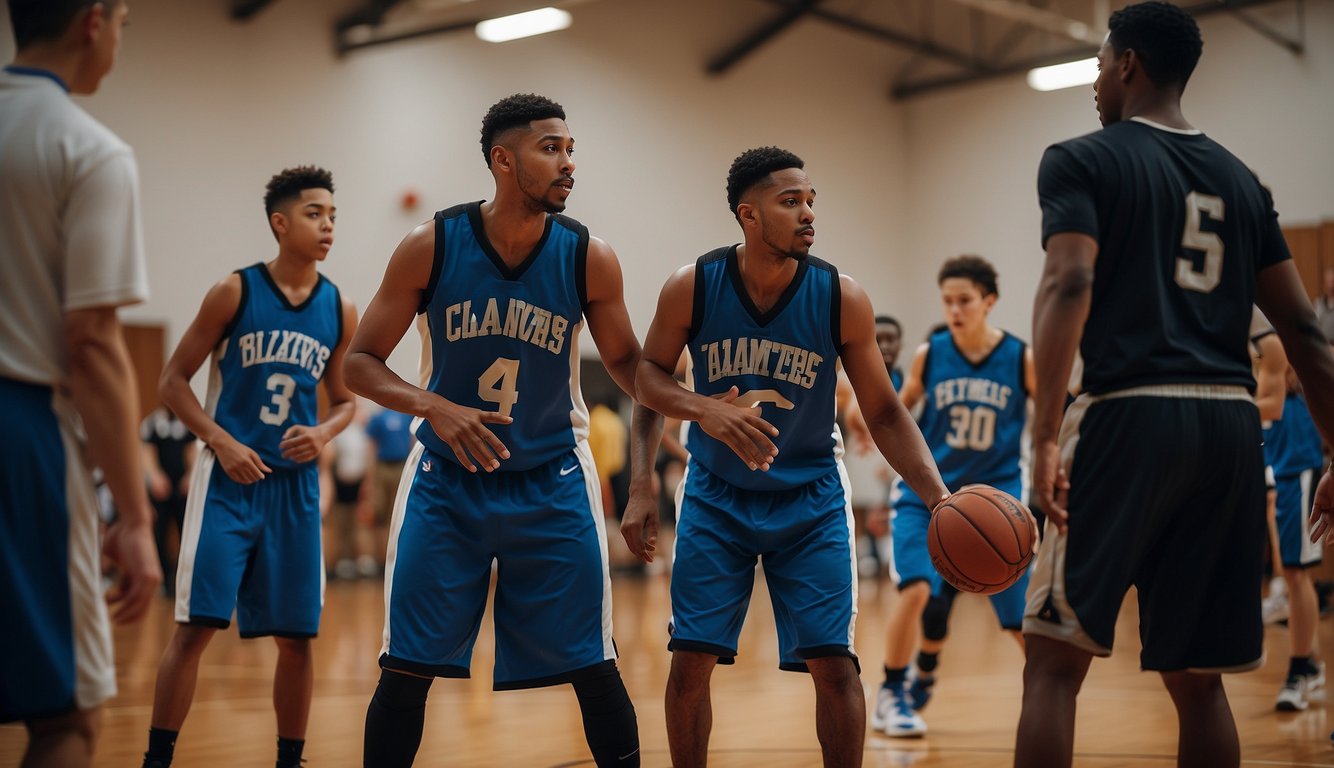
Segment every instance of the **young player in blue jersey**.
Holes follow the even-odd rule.
[[[418,443],[406,464],[392,520],[385,589],[386,611],[380,680],[367,711],[364,765],[391,768],[412,764],[422,738],[425,701],[434,678],[467,678],[495,560],[496,690],[572,684],[581,709],[587,742],[597,766],[639,766],[637,718],[617,668],[611,621],[611,594],[601,495],[588,443],[588,411],[578,386],[578,337],[585,320],[608,372],[630,394],[640,353],[623,299],[620,265],[612,248],[562,212],[574,185],[574,144],[561,105],[539,95],[509,96],[492,106],[482,121],[481,149],[496,184],[494,200],[449,207],[409,234],[394,253],[349,353],[347,372],[353,389],[383,406],[416,417]],[[631,507],[656,510],[650,478],[662,421],[637,407],[633,424]],[[405,382],[384,363],[415,319],[422,332],[423,354],[431,367],[420,387]]]
[[[350,422],[355,405],[342,377],[341,362],[356,324],[356,310],[317,269],[334,243],[333,177],[325,170],[307,166],[285,170],[270,179],[263,203],[278,246],[278,257],[233,272],[209,291],[163,371],[160,390],[164,401],[205,445],[196,462],[189,496],[178,568],[175,615],[178,626],[160,661],[145,768],[160,768],[171,763],[174,745],[193,698],[200,658],[216,630],[228,628],[234,609],[241,637],[273,636],[279,651],[274,684],[279,768],[300,765],[313,686],[311,640],[318,632],[325,580],[321,551],[317,458],[322,448]],[[188,382],[211,353],[212,357],[207,406],[200,404]],[[322,422],[317,415],[317,387],[323,383],[330,407]]]
[[[1247,341],[1253,303],[1268,317],[1302,383],[1314,421],[1326,439],[1334,435],[1334,359],[1289,254],[1268,192],[1241,161],[1186,121],[1179,102],[1204,46],[1191,14],[1170,2],[1148,2],[1124,7],[1110,17],[1094,89],[1102,130],[1048,147],[1040,166],[1038,183],[1046,261],[1034,306],[1034,493],[1048,517],[1047,533],[1035,562],[1024,621],[1026,666],[1014,764],[1023,767],[1072,765],[1077,697],[1093,657],[1111,654],[1118,613],[1131,585],[1138,591],[1142,668],[1160,673],[1179,716],[1178,763],[1183,766],[1238,766],[1240,744],[1220,673],[1253,669],[1264,659],[1260,601],[1265,521],[1261,434]],[[1313,540],[1328,532],[1334,515],[1334,476],[1324,472],[1316,488],[1311,516]],[[1066,396],[1077,352],[1082,352],[1081,395],[1066,409]]]
[[[6,433],[0,444],[0,718],[1,723],[22,721],[28,740],[20,761],[24,767],[80,768],[91,764],[104,702],[117,693],[110,622],[133,622],[144,616],[162,576],[152,541],[153,515],[144,486],[136,428],[138,404],[134,367],[123,337],[118,308],[146,300],[148,279],[139,209],[139,181],[133,150],[78,106],[72,95],[91,95],[114,66],[128,9],[122,0],[8,0],[7,9],[16,48],[13,61],[0,71],[0,300],[0,409]],[[116,516],[104,530],[90,474],[98,466],[115,501]],[[104,558],[114,563],[118,580],[109,591],[103,581]]]
[[[1022,463],[1028,400],[1034,381],[1032,355],[1023,341],[989,324],[988,317],[999,296],[996,270],[979,256],[966,255],[947,260],[937,274],[947,328],[932,334],[917,350],[899,397],[908,409],[923,403],[918,423],[948,486],[956,488],[971,484],[987,484],[1022,499],[1024,480]],[[927,726],[918,712],[931,696],[939,654],[943,648],[954,592],[944,583],[930,562],[926,537],[931,508],[900,481],[894,490],[892,536],[899,593],[889,615],[885,669],[886,679],[879,690],[871,727],[892,737],[913,737],[925,734]],[[1020,641],[1027,573],[1008,589],[989,597],[1002,629]],[[912,676],[909,663],[920,636],[921,642]]]
[[[1308,515],[1315,486],[1324,462],[1320,435],[1312,419],[1295,377],[1289,368],[1286,394],[1281,417],[1272,421],[1264,431],[1265,457],[1274,474],[1276,492],[1275,515],[1282,569],[1288,602],[1288,629],[1290,648],[1289,671],[1276,699],[1275,708],[1281,711],[1300,711],[1307,709],[1309,696],[1325,684],[1323,666],[1313,659],[1316,648],[1319,611],[1317,596],[1310,570],[1322,562],[1322,544],[1311,541]]]
[[[839,432],[834,422],[837,370],[841,360],[876,445],[912,488],[933,505],[948,494],[918,428],[896,396],[877,344],[870,301],[858,284],[809,252],[815,238],[815,191],[799,157],[773,146],[744,151],[732,164],[727,183],[729,205],[744,234],[744,243],[717,249],[676,272],[663,288],[636,383],[646,406],[691,423],[687,440],[690,459],[679,509],[672,578],[671,668],[666,695],[667,728],[673,766],[680,768],[705,765],[712,722],[709,681],[716,665],[733,661],[758,562],[763,564],[776,618],[782,669],[810,672],[816,691],[816,729],[826,766],[861,765],[865,732],[865,703],[853,643],[857,592],[852,513]],[[692,389],[681,388],[671,375],[684,347],[690,352]]]

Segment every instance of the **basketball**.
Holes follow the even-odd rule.
[[[1011,495],[989,486],[973,484],[951,495],[932,513],[927,532],[928,549],[932,564],[944,579],[961,591],[985,595],[999,593],[1017,581],[1029,565],[1038,536],[1036,520],[1028,509]]]

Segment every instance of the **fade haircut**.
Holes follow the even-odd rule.
[[[1112,14],[1109,20],[1109,44],[1118,56],[1128,49],[1133,50],[1152,83],[1159,88],[1175,86],[1183,90],[1195,68],[1201,55],[1203,43],[1197,23],[1190,13],[1172,3],[1152,1],[1128,6]]]
[[[9,0],[9,13],[17,49],[22,50],[35,43],[56,40],[62,37],[76,17],[83,11],[99,3],[108,11],[114,10],[122,0]]]
[[[491,107],[483,118],[481,130],[481,147],[488,169],[491,165],[490,151],[496,145],[496,137],[514,128],[527,126],[534,121],[555,118],[566,120],[566,115],[562,105],[540,95],[534,94],[515,94],[500,100]]]
[[[302,191],[309,189],[324,189],[333,194],[334,186],[332,175],[329,171],[315,166],[301,166],[287,169],[275,175],[268,182],[264,199],[266,216],[270,216],[281,208],[300,198]]]
[[[938,286],[950,278],[964,278],[972,281],[980,288],[983,296],[994,295],[998,296],[998,275],[993,265],[985,259],[976,255],[962,255],[947,260],[942,266],[938,275]]]
[[[773,146],[765,146],[745,151],[734,160],[729,170],[727,181],[727,194],[730,211],[737,215],[740,198],[751,188],[774,172],[791,168],[801,169],[805,166],[801,158],[786,150]]]
[[[874,325],[890,325],[897,329],[901,336],[902,332],[902,328],[901,325],[897,319],[888,315],[877,315],[874,319]]]

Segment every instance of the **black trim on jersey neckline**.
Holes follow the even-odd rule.
[[[979,361],[975,362],[969,359],[965,353],[959,348],[953,335],[948,328],[943,332],[948,334],[950,343],[956,352],[965,363],[975,370],[979,369],[985,365],[990,359],[1005,343],[1008,338],[1013,338],[1010,333],[1000,328],[1002,335],[1000,339]],[[1022,371],[1022,355],[1021,357],[1021,373]]]
[[[263,262],[258,262],[252,267],[258,267],[261,275],[285,308],[292,311],[302,311],[315,299],[323,283],[328,282],[325,277],[317,272],[317,280],[307,296],[300,304],[294,305],[277,284],[269,270],[267,264]]]
[[[796,271],[788,285],[774,304],[765,312],[761,312],[755,304],[745,287],[739,268],[738,245],[733,245],[728,248],[726,269],[739,300],[746,311],[758,325],[765,326],[781,313],[795,296],[802,283],[809,265],[808,258],[798,260]]]
[[[544,249],[552,228],[553,216],[549,214],[545,217],[544,230],[536,245],[520,264],[511,269],[500,256],[486,235],[480,208],[483,201],[477,201],[467,205],[467,214],[473,230],[474,238],[500,274],[504,280],[518,281],[534,262]]]
[[[688,341],[693,341],[701,330],[704,318],[706,298],[706,285],[704,275],[704,265],[726,258],[728,251],[736,246],[723,246],[698,257],[695,266],[691,322],[688,332]]]

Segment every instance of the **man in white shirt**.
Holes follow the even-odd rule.
[[[137,171],[131,149],[72,102],[68,94],[92,94],[113,65],[127,11],[124,0],[8,0],[18,54],[0,76],[0,282],[0,402],[8,436],[0,442],[0,612],[7,626],[0,634],[0,722],[23,720],[30,736],[24,766],[87,766],[91,761],[101,704],[116,692],[108,611],[101,588],[97,509],[90,477],[91,466],[101,467],[119,513],[106,532],[100,551],[116,564],[120,579],[107,596],[118,623],[140,619],[162,578],[152,539],[152,520],[141,469],[134,376],[116,311],[147,298],[146,269],[138,211]]]

